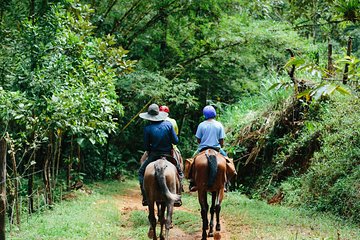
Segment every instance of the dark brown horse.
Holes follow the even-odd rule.
[[[155,209],[154,204],[156,203],[158,210],[158,217],[160,224],[160,239],[163,240],[164,239],[169,240],[169,231],[172,221],[172,217],[174,205],[174,202],[180,199],[180,195],[175,194],[180,190],[180,182],[178,177],[177,170],[173,163],[170,162],[163,158],[155,161],[149,164],[146,168],[144,176],[144,188],[148,204],[149,213],[148,217],[150,224],[150,226],[148,234],[149,238],[156,240],[156,224]],[[165,237],[163,230],[165,224]],[[166,212],[166,218],[165,215],[165,210]]]
[[[212,149],[207,149],[196,156],[194,160],[193,166],[192,177],[194,180],[197,187],[198,195],[198,200],[201,206],[202,228],[202,240],[205,240],[207,237],[206,230],[209,229],[208,236],[213,238],[214,234],[213,228],[214,226],[214,213],[216,213],[216,231],[221,231],[220,221],[220,217],[221,203],[223,199],[224,195],[224,188],[226,180],[226,159],[221,154],[216,151]],[[208,219],[208,214],[209,206],[207,200],[207,192],[211,193],[212,198],[210,210],[210,225]]]

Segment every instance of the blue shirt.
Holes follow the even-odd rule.
[[[178,142],[178,138],[171,123],[168,121],[160,121],[158,122],[152,122],[144,128],[144,139],[145,149],[150,152],[169,153],[171,152],[172,148],[172,144],[177,144]]]
[[[199,140],[200,138],[200,143],[198,147],[198,151],[206,147],[210,147],[221,148],[221,146],[219,140],[225,138],[225,133],[223,125],[219,122],[214,119],[210,119],[204,121],[200,123],[197,129],[196,136]]]

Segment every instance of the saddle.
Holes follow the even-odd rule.
[[[219,149],[212,147],[208,147],[201,149],[201,151],[193,158],[187,158],[185,161],[185,168],[184,170],[185,178],[190,179],[192,178],[192,167],[194,162],[197,157],[201,155],[206,154],[208,159],[208,155],[207,150],[210,149],[214,150],[216,151],[216,155],[219,154]],[[237,173],[233,160],[233,159],[226,156],[223,157],[226,159],[226,173],[228,181],[230,181]]]
[[[218,154],[218,149],[210,147],[208,147],[201,149],[201,150],[196,156],[192,158],[188,158],[185,160],[184,173],[186,179],[190,179],[193,177],[191,176],[192,170],[192,166],[196,158],[201,155],[206,154],[206,150],[208,149],[212,149],[216,151]],[[208,159],[208,156],[207,157]]]
[[[179,150],[177,150],[173,149],[171,153],[173,155],[165,154],[161,154],[155,155],[160,158],[163,157],[165,157],[168,161],[172,163],[176,166],[177,162],[179,163],[181,168],[182,168],[182,158],[180,153]],[[140,159],[140,164],[141,164],[149,157],[149,153],[146,151],[145,151]]]
[[[166,160],[173,164],[176,168],[177,164],[177,160],[172,156],[167,154],[164,154],[160,155],[161,158]]]

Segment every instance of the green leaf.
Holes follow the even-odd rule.
[[[79,146],[83,146],[83,143],[85,139],[83,138],[77,138],[76,141],[77,142]]]
[[[285,68],[292,66],[292,65],[299,66],[305,63],[305,60],[303,59],[301,59],[293,57],[294,58],[292,58],[285,64]]]
[[[94,146],[96,142],[96,140],[91,137],[90,136],[89,140]]]
[[[269,91],[276,88],[280,87],[282,84],[283,83],[276,83],[274,84],[268,88]]]
[[[310,98],[311,89],[308,89],[298,94],[297,97],[299,99],[303,97],[306,97],[307,100],[311,99]]]
[[[336,90],[340,93],[344,95],[351,95],[351,92],[344,88],[340,86],[337,86]]]

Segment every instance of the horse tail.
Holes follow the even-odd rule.
[[[213,185],[216,179],[217,173],[217,160],[216,155],[207,155],[208,163],[208,172],[209,170],[208,177],[208,184],[207,182],[208,187],[214,186]]]
[[[163,164],[157,162],[154,166],[155,168],[155,177],[161,192],[168,200],[173,201],[177,201],[181,199],[180,195],[176,194],[170,192],[169,188],[168,188],[164,172],[167,165],[163,163]],[[174,174],[176,174],[175,172]]]

